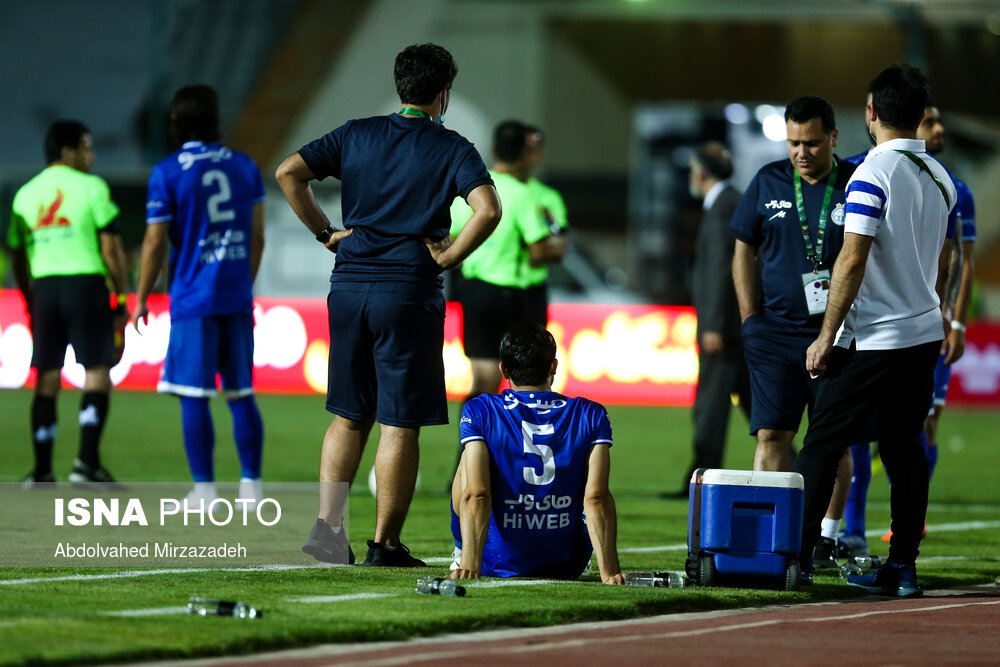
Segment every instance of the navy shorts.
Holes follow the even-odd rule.
[[[339,416],[358,421],[374,416],[380,424],[403,427],[415,427],[448,423],[443,355],[445,305],[442,288],[418,283],[394,282],[358,282],[340,281],[332,284],[328,300],[330,342],[327,410]]]
[[[223,392],[229,399],[252,394],[254,340],[253,335],[254,323],[252,314],[194,317],[172,320],[168,346],[161,378],[157,388],[158,392],[190,397],[211,397],[217,394],[217,375],[221,377]]]
[[[63,366],[68,344],[73,346],[76,361],[85,367],[114,366],[114,347],[112,315],[109,293],[104,275],[50,276],[36,279],[33,286],[33,301],[30,318],[33,341],[32,366],[41,370],[59,369]]]
[[[934,372],[934,392],[933,403],[930,410],[932,415],[936,408],[943,407],[946,403],[946,399],[950,381],[952,366],[944,363],[945,355],[939,355]]]
[[[518,288],[501,286],[476,279],[468,279],[462,282],[460,300],[463,312],[463,345],[466,356],[470,358],[489,359],[499,359],[500,342],[505,331],[513,324],[528,318],[526,295],[528,291]]]
[[[805,365],[806,351],[818,335],[814,329],[795,329],[770,319],[763,315],[753,315],[742,324],[742,335],[751,388],[751,407],[750,434],[755,435],[759,429],[797,431],[801,422],[804,409],[813,405],[820,380],[810,378]]]

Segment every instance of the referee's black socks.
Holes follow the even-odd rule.
[[[35,462],[35,480],[52,472],[52,454],[56,430],[56,398],[41,396],[35,393],[31,408],[31,424]]]
[[[100,468],[98,449],[100,439],[107,416],[109,403],[109,393],[91,391],[83,393],[80,406],[79,421],[81,432],[78,458],[93,469]]]

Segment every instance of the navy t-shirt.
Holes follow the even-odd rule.
[[[736,238],[758,249],[762,258],[761,283],[763,294],[762,311],[769,319],[799,328],[805,326],[820,328],[823,315],[809,316],[804,292],[802,275],[813,270],[812,262],[808,258],[795,202],[792,163],[785,159],[769,163],[760,169],[746,190],[731,221],[730,228]],[[825,234],[821,269],[831,270],[843,243],[845,188],[856,167],[838,158],[838,173],[831,198]],[[803,196],[812,242],[816,243],[819,215],[827,184],[827,178],[812,184],[802,179]]]
[[[394,114],[350,121],[300,149],[298,153],[319,180],[332,176],[342,181],[342,210],[345,227],[354,231],[340,243],[330,282],[386,280],[440,284],[440,268],[431,256],[423,239],[439,240],[448,234],[451,222],[449,208],[456,196],[465,197],[478,186],[493,182],[475,147],[459,134],[422,118],[411,118]]]

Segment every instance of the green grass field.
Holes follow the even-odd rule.
[[[133,659],[243,653],[323,642],[372,641],[499,627],[530,626],[753,605],[802,602],[854,596],[854,591],[833,577],[817,577],[817,586],[797,592],[739,589],[646,589],[602,586],[594,573],[576,582],[470,588],[466,599],[420,596],[412,591],[416,576],[446,572],[444,564],[418,571],[321,568],[260,571],[192,570],[136,576],[133,571],[110,568],[0,568],[0,664],[79,663]],[[1000,572],[1000,494],[995,481],[1000,458],[996,445],[1000,414],[950,410],[942,420],[938,469],[932,484],[929,529],[918,566],[924,588],[954,587],[989,582]],[[688,409],[611,406],[616,446],[612,450],[612,488],[617,502],[619,522],[618,544],[624,570],[683,569],[688,502],[658,500],[658,492],[676,489],[689,459],[691,429]],[[175,400],[153,394],[116,392],[103,442],[104,463],[120,480],[182,482],[189,479],[181,441],[179,406]],[[260,396],[266,430],[265,481],[315,482],[320,440],[329,420],[320,396]],[[422,436],[421,482],[402,539],[418,557],[443,558],[452,552],[445,487],[455,456],[456,426],[426,428]],[[0,391],[1,482],[16,482],[31,466],[28,417],[30,391]],[[193,595],[242,600],[264,611],[264,618],[253,621],[172,613]],[[59,403],[60,426],[55,455],[56,476],[65,479],[76,451],[78,392],[66,392]],[[374,526],[374,503],[362,480],[351,497],[351,542],[361,558]],[[217,474],[221,481],[236,481],[238,470],[226,407],[219,399],[213,403],[217,429]],[[741,415],[732,419],[726,465],[733,468],[749,469],[753,447]],[[888,493],[884,474],[873,479],[868,516],[869,529],[888,527]],[[365,478],[375,456],[373,442],[360,468]],[[124,575],[117,578],[53,580],[76,575]],[[869,540],[874,552],[885,554],[885,544],[874,537]],[[147,615],[112,615],[135,610],[155,610]],[[311,526],[302,525],[303,540]]]

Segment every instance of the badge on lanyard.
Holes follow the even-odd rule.
[[[794,171],[794,185],[796,204],[807,257],[813,265],[813,271],[802,274],[803,285],[807,307],[810,315],[824,314],[826,308],[829,292],[830,270],[820,268],[823,256],[824,239],[830,204],[837,175],[837,160],[833,158],[832,168],[827,180],[827,185],[819,214],[817,239],[815,245],[810,235],[801,184],[801,178],[798,171]]]
[[[825,313],[829,293],[830,271],[826,269],[817,271],[813,271],[802,274],[804,292],[809,315],[816,315]]]

